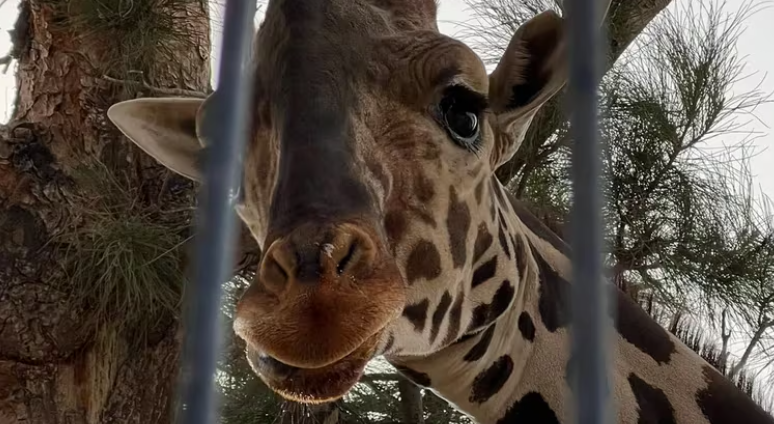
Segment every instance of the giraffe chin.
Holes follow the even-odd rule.
[[[372,337],[369,341],[345,357],[331,364],[318,368],[301,368],[285,364],[255,348],[248,345],[246,353],[248,362],[253,370],[264,382],[270,388],[284,398],[292,401],[309,404],[317,404],[335,401],[346,395],[362,376],[367,364],[373,356],[376,344],[372,342],[378,338]]]

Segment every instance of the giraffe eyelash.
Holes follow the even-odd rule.
[[[481,148],[481,120],[489,106],[486,97],[462,85],[457,84],[448,87],[443,91],[442,96],[435,109],[435,117],[440,126],[444,128],[451,140],[460,147],[477,155]]]

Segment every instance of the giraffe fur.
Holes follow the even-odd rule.
[[[564,20],[554,12],[542,12],[523,24],[515,33],[496,69],[488,76],[480,58],[466,45],[437,31],[435,0],[271,0],[255,41],[255,73],[250,136],[245,154],[241,201],[235,209],[264,251],[257,275],[237,304],[234,331],[247,342],[246,357],[258,377],[282,397],[311,404],[340,399],[356,384],[369,360],[382,355],[417,385],[426,386],[481,424],[572,422],[569,296],[571,266],[568,247],[504,189],[493,173],[517,151],[536,111],[565,85],[567,76]],[[618,423],[657,424],[773,424],[773,420],[748,397],[654,321],[622,293],[616,292],[612,391]],[[218,99],[134,99],[111,106],[107,116],[132,141],[171,170],[190,179],[200,180],[199,155],[218,141],[205,139],[199,129]]]

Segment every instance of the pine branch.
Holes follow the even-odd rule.
[[[151,86],[151,85],[145,82],[120,79],[115,78],[105,75],[103,75],[101,79],[114,84],[139,86],[147,90],[158,94],[174,96],[178,96],[200,98],[207,98],[209,93],[178,88],[167,88]]]

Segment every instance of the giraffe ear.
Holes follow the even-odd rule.
[[[140,98],[117,103],[110,107],[107,113],[108,117],[121,132],[140,148],[169,169],[192,180],[200,181],[199,156],[203,146],[199,136],[202,116],[209,99],[187,98]]]
[[[563,19],[553,11],[547,11],[537,15],[521,26],[513,36],[501,60],[490,77],[489,92],[490,103],[495,116],[496,145],[491,159],[494,170],[510,159],[521,143],[532,119],[541,106],[562,88],[567,80],[567,70],[565,54],[565,29]]]

